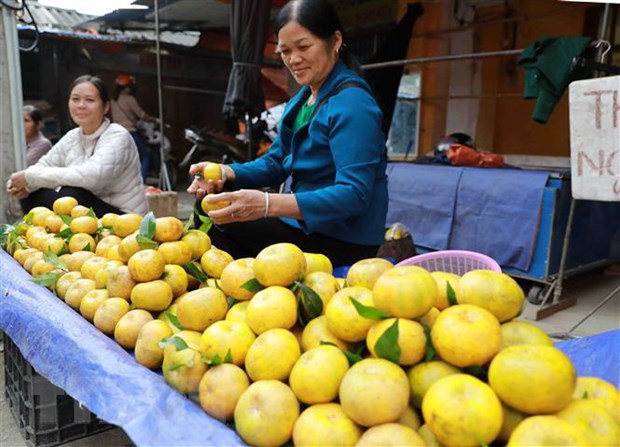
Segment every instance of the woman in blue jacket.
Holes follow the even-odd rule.
[[[384,136],[381,129],[381,112],[365,81],[353,70],[355,63],[344,44],[340,21],[333,7],[326,0],[293,0],[281,9],[276,21],[278,50],[284,63],[302,88],[288,103],[281,119],[278,135],[267,154],[256,160],[242,164],[221,165],[222,180],[218,182],[195,180],[187,190],[201,198],[206,194],[222,190],[224,183],[231,183],[236,191],[214,195],[209,201],[229,200],[231,205],[208,214],[215,225],[209,233],[215,246],[230,253],[234,258],[255,256],[264,247],[277,242],[292,242],[306,252],[322,253],[328,256],[334,265],[349,265],[358,260],[375,256],[383,238],[388,201]],[[290,176],[292,180],[290,193],[277,194],[254,189],[282,184]],[[200,173],[208,163],[191,165],[190,174]]]

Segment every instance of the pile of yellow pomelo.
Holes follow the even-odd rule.
[[[3,246],[34,278],[125,348],[133,352],[138,363],[161,372],[169,385],[201,405],[209,415],[234,427],[243,440],[253,446],[302,445],[395,445],[464,446],[619,445],[620,393],[614,385],[594,377],[576,377],[575,367],[540,328],[517,319],[524,304],[524,292],[508,274],[476,269],[461,276],[444,272],[429,272],[417,266],[395,266],[382,258],[365,259],[352,265],[345,279],[334,277],[330,260],[322,254],[304,252],[290,242],[268,246],[254,258],[236,259],[212,245],[207,232],[190,228],[175,217],[106,214],[100,218],[69,196],[56,200],[52,209],[36,207],[18,224],[12,226]]]

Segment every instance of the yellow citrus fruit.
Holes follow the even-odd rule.
[[[291,329],[297,321],[297,300],[294,293],[290,289],[279,286],[272,286],[261,290],[252,297],[246,310],[245,318],[248,325],[256,334],[260,334],[270,329],[277,328]]]
[[[216,183],[222,179],[222,169],[219,163],[208,163],[203,169],[202,174],[205,181],[211,180]]]
[[[131,303],[137,308],[152,311],[161,311],[169,307],[173,299],[172,290],[168,284],[162,280],[153,280],[155,281],[150,281],[138,283],[131,289],[130,295]]]
[[[476,306],[465,304],[460,304],[448,308],[441,312],[431,330],[432,343],[438,354],[443,360],[458,367],[463,367],[486,364],[500,351],[502,342],[500,325],[496,317],[488,311]]]
[[[415,321],[401,318],[388,318],[375,323],[369,330],[367,335],[366,342],[368,348],[373,357],[380,357],[377,352],[377,343],[381,336],[397,322],[398,326],[398,336],[396,344],[400,350],[398,364],[405,366],[412,365],[422,360],[426,353],[426,336],[423,328],[421,324]]]
[[[212,367],[206,371],[201,380],[199,386],[199,398],[201,407],[212,417],[223,422],[232,420],[234,415],[235,408],[240,397],[248,388],[250,384],[249,379],[245,371],[238,366],[228,363],[224,363],[217,366]]]
[[[110,235],[101,239],[97,244],[95,250],[95,255],[100,256],[107,257],[108,251],[112,246],[120,244],[121,240],[122,239],[115,235]]]
[[[406,375],[402,368],[392,362],[382,359],[368,358],[355,363],[345,374],[342,380],[339,391],[339,399],[343,409],[348,416],[360,425],[367,427],[373,426],[397,420],[408,407],[409,395],[409,383]]]
[[[299,344],[294,334],[285,329],[275,328],[267,331],[259,335],[249,349],[246,356],[245,363],[245,368],[250,378],[254,381],[273,379],[285,381],[289,376],[291,370],[301,354]]]
[[[327,273],[331,275],[333,272],[333,266],[330,260],[326,255],[319,253],[309,253],[303,252],[306,260],[306,275],[315,272],[323,272]]]
[[[64,300],[65,294],[71,284],[77,279],[81,278],[81,273],[78,271],[71,271],[64,274],[57,279],[55,286],[55,292],[57,296]]]
[[[373,295],[372,291],[364,287],[348,287],[335,293],[326,308],[325,312],[327,327],[336,337],[347,342],[356,342],[364,340],[370,328],[377,320],[368,319],[360,315],[354,305],[352,299],[365,306],[374,306]]]
[[[180,240],[183,235],[183,231],[184,225],[182,221],[176,217],[169,216],[167,217],[159,217],[155,219],[155,231],[153,239],[158,242],[171,242]]]
[[[87,260],[92,258],[96,256],[93,251],[77,251],[70,254],[66,259],[66,264],[69,271],[81,271],[82,266]]]
[[[507,274],[486,270],[474,270],[464,274],[461,278],[459,285],[459,303],[466,304],[472,304],[489,310],[501,323],[512,319],[519,315],[523,307],[525,296],[523,291],[517,282]]]
[[[251,384],[248,388],[240,397],[234,412],[234,420],[236,430],[243,440],[250,445],[258,447],[264,447],[281,445],[291,438],[294,426],[300,414],[299,402],[288,386],[276,380],[262,380]]]
[[[166,263],[164,258],[158,251],[151,249],[145,249],[137,252],[130,257],[127,264],[130,273],[133,279],[138,282],[142,282],[153,281],[160,278],[163,274]]]
[[[392,263],[382,258],[370,258],[355,262],[349,269],[347,273],[346,282],[349,287],[364,287],[372,290],[374,284],[378,277],[386,271],[394,267]]]
[[[14,258],[23,266],[27,258],[31,255],[40,251],[34,248],[25,248],[27,249],[16,250],[14,253]]]
[[[31,273],[34,278],[37,278],[56,269],[57,268],[54,264],[46,262],[43,258],[34,263],[31,269]]]
[[[462,371],[452,365],[440,360],[433,360],[435,361],[423,362],[411,367],[407,373],[410,385],[411,397],[411,402],[416,408],[421,408],[424,397],[430,386],[440,379],[451,375],[458,374]]]
[[[459,290],[460,276],[453,273],[447,272],[436,271],[431,273],[436,282],[438,291],[436,300],[434,306],[441,311],[449,306],[448,295],[448,283],[449,283],[454,292],[457,303],[461,303],[458,298],[460,293]]]
[[[440,310],[435,307],[434,307],[430,309],[428,313],[423,316],[416,319],[416,321],[420,322],[422,325],[427,327],[431,330],[435,322],[440,314]]]
[[[71,211],[74,207],[78,205],[78,201],[73,197],[69,196],[65,196],[54,200],[52,208],[55,213],[59,215],[64,215],[69,216],[71,215]]]
[[[302,282],[302,283],[309,287],[320,296],[323,306],[323,313],[324,313],[327,305],[333,296],[340,288],[336,279],[332,274],[321,271],[316,271],[306,274]],[[302,293],[300,289],[296,292],[299,297]]]
[[[422,403],[422,410],[423,416],[430,429],[441,443],[448,445],[470,446],[474,447],[491,443],[499,434],[502,424],[502,407],[500,401],[489,385],[472,376],[464,374],[455,374],[440,379],[429,387]]]
[[[192,254],[192,259],[199,259],[207,250],[211,248],[211,240],[209,236],[205,232],[195,229],[190,229],[186,234],[182,236],[181,240],[187,243],[191,250]]]
[[[530,414],[539,414],[552,413],[562,410],[570,403],[576,384],[576,372],[569,358],[559,350],[550,346],[525,344],[508,347],[497,354],[489,366],[488,382],[503,402],[517,410]]]
[[[355,446],[357,442],[362,434],[362,430],[352,419],[347,416],[338,403],[325,403],[312,405],[304,410],[295,423],[293,433],[293,444],[296,446]]]
[[[127,266],[125,264],[110,271],[107,278],[106,287],[111,296],[120,297],[129,300],[133,289],[137,283],[132,277]]]
[[[436,282],[429,272],[422,268],[415,266],[399,266],[388,270],[378,277],[372,289],[375,305],[378,309],[397,317],[413,319],[420,317],[428,313],[435,303],[437,298],[437,287]]]
[[[304,352],[293,366],[289,378],[289,385],[299,400],[308,405],[331,402],[337,398],[340,384],[349,367],[348,359],[338,347],[327,345],[322,345]]]
[[[159,342],[164,339],[173,335],[172,330],[166,322],[159,320],[154,320],[145,324],[139,332],[134,350],[134,354],[138,363],[150,369],[157,369],[162,365],[164,349],[159,346]]]
[[[34,253],[33,253],[27,257],[25,261],[23,266],[26,271],[30,273],[32,272],[32,269],[35,263],[41,260],[43,260],[44,255],[42,251],[38,251]]]
[[[419,436],[423,439],[427,446],[428,447],[444,447],[430,429],[427,424],[423,424],[417,431]]]
[[[101,227],[113,228],[114,223],[118,217],[119,215],[115,213],[110,212],[103,215],[99,220]]]
[[[242,302],[235,303],[228,311],[224,319],[231,321],[235,321],[246,322],[245,314],[250,301],[240,301]]]
[[[255,277],[260,284],[266,287],[275,285],[284,287],[288,287],[296,281],[302,279],[305,274],[306,268],[306,260],[303,251],[295,245],[290,243],[277,243],[269,246],[260,251],[254,260],[253,267]]]
[[[114,221],[112,226],[114,234],[122,238],[123,238],[139,230],[143,218],[140,214],[134,213],[127,213],[118,216]]]
[[[114,338],[118,344],[127,349],[134,349],[140,331],[145,324],[153,320],[153,316],[145,310],[139,309],[133,309],[123,315],[116,325],[114,331]]]
[[[96,242],[94,238],[90,235],[86,233],[78,233],[72,235],[69,240],[68,245],[68,249],[70,253],[74,253],[80,251],[85,251],[94,252],[96,248]]]
[[[383,446],[426,446],[425,442],[417,433],[414,429],[399,423],[387,423],[371,427],[365,431],[356,445],[360,447]]]
[[[66,291],[64,299],[66,303],[74,309],[79,310],[80,304],[82,299],[86,293],[96,289],[96,285],[95,281],[90,279],[80,278],[73,281]]]
[[[108,335],[113,335],[115,327],[119,321],[130,309],[130,305],[124,298],[112,297],[101,303],[94,314],[93,323],[100,331]]]
[[[59,215],[51,214],[45,220],[44,226],[47,232],[51,233],[55,233],[59,232],[64,225],[66,225],[62,219]]]
[[[422,423],[421,417],[416,409],[410,405],[409,405],[405,411],[401,416],[396,422],[411,428],[415,430],[418,430]]]
[[[171,329],[175,334],[181,331],[180,324],[176,325],[176,322],[173,322],[171,317],[176,318],[176,304],[174,301],[167,309],[159,313],[157,319],[168,323]]]
[[[96,255],[84,261],[80,269],[83,278],[95,280],[96,274],[100,268],[108,262],[108,259],[103,257],[97,256]]]
[[[582,446],[591,445],[586,437],[575,427],[568,422],[554,415],[538,415],[524,419],[514,430],[507,443],[507,447],[544,446]]]
[[[177,350],[174,345],[170,344],[164,350],[164,357],[162,365],[162,371],[165,381],[174,389],[183,394],[191,394],[198,393],[200,382],[208,367],[202,360],[200,352],[191,348]],[[179,336],[180,333],[174,336]]]
[[[157,250],[162,256],[166,264],[184,265],[188,263],[192,260],[192,253],[190,248],[187,243],[179,240],[179,241],[164,242],[159,246]]]
[[[164,269],[163,280],[170,286],[174,298],[179,297],[187,291],[189,282],[187,272],[179,265],[168,264],[170,265],[165,265]]]
[[[502,336],[502,349],[510,346],[522,344],[538,344],[550,346],[553,346],[553,342],[547,334],[543,330],[531,323],[523,321],[512,320],[501,324]]]
[[[96,289],[88,292],[84,295],[80,303],[79,311],[82,316],[89,321],[93,321],[96,311],[103,302],[109,298],[109,292],[105,289]]]
[[[92,235],[96,233],[98,226],[98,222],[96,218],[91,216],[81,216],[73,219],[69,226],[72,233],[86,233]]]
[[[122,262],[127,263],[130,257],[134,254],[141,250],[141,248],[137,240],[138,233],[132,233],[122,239],[118,246],[118,256]]]
[[[205,273],[212,278],[220,278],[222,272],[225,266],[232,262],[233,260],[232,256],[228,253],[213,246],[203,254],[200,259],[200,263]]]
[[[90,208],[82,205],[77,205],[71,209],[71,217],[74,218],[85,216],[86,216],[91,213],[91,212]]]
[[[32,221],[33,226],[42,227],[44,230],[46,218],[54,214],[54,212],[48,209],[45,209],[33,214]]]
[[[526,414],[510,407],[503,403],[502,404],[502,411],[503,415],[502,422],[502,427],[498,435],[497,440],[507,442],[515,428],[526,418]]]
[[[577,383],[573,395],[573,399],[586,399],[595,401],[603,405],[606,409],[614,418],[619,425],[620,423],[620,391],[612,384],[598,377],[586,377],[577,377]]]
[[[220,277],[219,286],[226,295],[238,300],[248,300],[254,296],[255,292],[254,292],[242,287],[246,282],[254,278],[253,263],[255,258],[241,258],[228,263],[223,269]]]
[[[301,338],[301,342],[302,352],[304,352],[321,345],[321,342],[325,342],[332,343],[342,350],[349,350],[348,343],[340,339],[330,332],[327,326],[327,319],[325,315],[322,315],[313,319],[304,327]]]
[[[107,279],[111,271],[123,265],[121,261],[115,260],[107,260],[97,271],[94,278],[97,288],[100,289],[106,288],[107,283]]]
[[[177,318],[184,328],[202,332],[209,326],[217,321],[223,320],[228,310],[227,302],[225,294],[220,290],[207,287],[188,292],[177,304]]]
[[[211,201],[215,194],[208,194],[203,197],[201,203],[201,207],[205,214],[206,213],[224,208],[230,205],[231,203],[230,201],[224,200],[215,201]]]
[[[249,347],[254,343],[256,336],[246,323],[237,321],[227,320],[221,320],[214,323],[205,329],[201,337],[200,349],[204,357],[211,360],[217,357],[223,361],[230,355],[232,363],[238,366],[243,366]]]
[[[620,431],[618,425],[614,419],[601,404],[593,400],[581,399],[577,399],[572,401],[569,405],[559,412],[556,415],[580,430],[588,439],[590,445],[597,445],[604,446],[619,445],[620,437]]]

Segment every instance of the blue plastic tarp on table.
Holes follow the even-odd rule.
[[[235,446],[244,444],[234,431],[206,414],[200,407],[169,387],[160,375],[138,364],[133,356],[104,334],[44,287],[32,283],[30,275],[4,251],[0,250],[0,328],[12,339],[28,362],[43,376],[66,392],[103,420],[122,428],[137,446],[194,446],[217,445]]]
[[[620,387],[620,329],[617,329],[594,335],[565,341],[556,342],[555,346],[566,354],[574,364],[579,377],[589,376],[601,378],[613,384],[617,387]]]

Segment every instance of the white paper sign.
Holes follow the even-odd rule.
[[[615,76],[572,82],[569,87],[571,166],[572,194],[575,199],[606,201],[620,201],[620,76]]]

